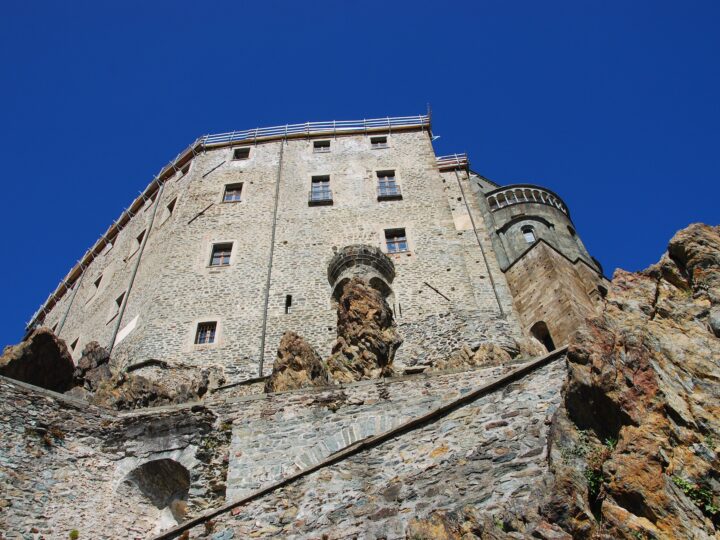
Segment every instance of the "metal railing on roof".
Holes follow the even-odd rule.
[[[448,155],[435,157],[437,165],[440,170],[451,170],[461,168],[467,168],[469,165],[468,157],[466,153],[457,153]]]
[[[419,115],[415,116],[395,117],[344,121],[318,122],[309,122],[302,124],[289,124],[281,126],[262,128],[208,135],[201,138],[201,143],[206,146],[220,144],[225,144],[233,142],[262,140],[270,138],[281,138],[302,135],[334,134],[348,132],[373,131],[396,128],[421,127],[429,127],[430,119],[428,115]]]

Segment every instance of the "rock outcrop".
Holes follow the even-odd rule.
[[[402,339],[399,335],[390,309],[382,294],[359,278],[353,278],[345,285],[338,304],[337,339],[327,363],[329,371],[333,379],[339,382],[350,382],[368,378],[375,378],[393,375],[392,365],[396,350],[402,343]]]
[[[720,227],[693,225],[675,235],[660,262],[640,273],[616,272],[603,314],[587,322],[574,338],[569,349],[569,374],[564,390],[564,407],[558,410],[552,422],[550,459],[556,477],[542,510],[547,518],[578,538],[716,538],[720,529],[720,344],[713,327],[713,315],[720,305]]]
[[[464,346],[460,349],[454,352],[446,359],[440,360],[433,363],[429,371],[436,371],[458,369],[467,369],[479,367],[488,367],[508,364],[512,361],[512,357],[508,352],[498,345],[491,343],[483,343],[474,347]]]
[[[92,341],[87,344],[83,350],[74,373],[74,382],[76,387],[80,387],[89,392],[97,391],[101,382],[112,377],[112,373],[109,366],[110,356],[108,350],[100,346],[98,342]]]
[[[120,410],[124,410],[172,404],[177,404],[200,400],[208,391],[210,384],[209,370],[202,370],[190,380],[179,384],[167,385],[141,375],[123,372],[114,375],[109,379],[103,381],[95,392],[87,398],[91,403],[104,407]]]
[[[326,386],[330,384],[330,378],[325,364],[319,355],[304,339],[293,332],[286,332],[281,339],[271,376],[266,382],[264,392],[273,392],[313,386]]]
[[[73,375],[75,367],[72,357],[64,341],[56,336],[50,328],[41,327],[34,330],[26,340],[16,345],[6,347],[0,359],[0,375],[58,392],[65,392],[73,386]]]

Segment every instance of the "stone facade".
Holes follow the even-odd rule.
[[[144,205],[136,209],[119,233],[84,269],[71,288],[48,310],[41,312],[34,323],[54,328],[70,346],[76,361],[84,345],[92,340],[113,348],[113,363],[118,367],[151,359],[188,365],[221,367],[231,383],[268,374],[281,336],[288,329],[302,335],[324,356],[336,338],[333,286],[327,279],[328,265],[343,248],[359,244],[387,251],[385,230],[405,229],[408,250],[389,254],[396,274],[387,296],[398,324],[407,337],[396,358],[398,369],[443,358],[446,350],[426,346],[430,343],[451,343],[455,348],[476,339],[513,340],[522,335],[509,288],[494,253],[492,241],[467,173],[439,170],[427,128],[388,132],[385,147],[372,146],[370,133],[350,133],[328,138],[330,151],[315,152],[316,137],[273,140],[240,146],[250,150],[247,159],[233,159],[238,145],[222,145],[194,153],[182,170],[168,177]],[[313,176],[328,175],[333,199],[331,205],[313,206],[307,203]],[[393,171],[402,199],[378,200],[378,172]],[[232,244],[228,266],[210,266],[213,244]],[[198,323],[216,322],[214,344],[195,344]],[[227,186],[239,191],[240,201],[223,202]],[[452,325],[434,324],[444,319],[453,321]]]

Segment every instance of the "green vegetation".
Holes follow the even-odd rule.
[[[69,535],[69,539],[72,540],[78,540],[80,536],[79,531],[76,529],[74,529],[70,531]]]
[[[689,497],[701,510],[707,516],[716,521],[720,516],[720,510],[713,502],[713,494],[706,481],[700,481],[696,483],[677,476],[672,476],[673,483],[681,489],[685,495]]]

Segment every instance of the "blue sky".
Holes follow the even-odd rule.
[[[469,152],[473,169],[500,183],[533,182],[552,188],[566,200],[585,244],[610,276],[616,267],[637,270],[657,261],[673,232],[696,220],[717,224],[720,169],[720,1],[602,1],[347,2],[135,2],[42,2],[30,0],[4,4],[0,27],[0,152],[4,193],[0,223],[3,233],[0,327],[0,345],[19,340],[25,323],[69,269],[168,160],[200,134],[296,122],[419,114],[432,104],[437,153]]]

